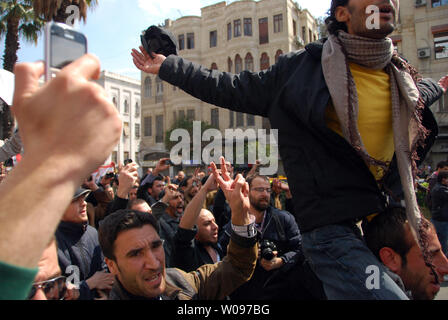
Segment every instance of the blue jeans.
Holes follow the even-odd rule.
[[[355,224],[351,225],[339,224],[321,227],[302,234],[302,241],[304,253],[315,273],[322,282],[328,300],[409,300],[405,294],[386,272],[385,268],[368,248]],[[367,284],[373,279],[371,275],[375,276],[372,268],[376,270],[376,284],[373,288]]]
[[[431,222],[434,224],[438,238],[442,247],[442,250],[445,255],[447,255],[448,245],[448,222],[444,221],[439,221],[432,219],[431,218]]]

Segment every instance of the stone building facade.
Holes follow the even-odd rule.
[[[141,138],[141,101],[140,92],[141,86],[139,80],[134,79],[107,71],[102,71],[99,80],[96,82],[104,88],[108,96],[117,108],[123,121],[123,130],[121,140],[105,163],[109,163],[112,161],[117,164],[122,163],[127,159],[131,159],[139,164],[140,160],[139,149]]]
[[[423,77],[428,77],[437,81],[443,76],[448,74],[448,0],[410,0],[406,1],[400,1],[400,11],[399,26],[392,36],[394,42],[399,53],[405,57],[412,65],[416,67]],[[447,160],[448,154],[448,94],[445,94],[443,98],[431,107],[439,125],[439,135],[437,140],[425,162],[434,168],[437,163],[442,160]]]
[[[230,3],[220,2],[201,9],[201,16],[184,16],[174,21],[166,20],[164,27],[171,31],[178,41],[179,55],[212,69],[235,73],[245,70],[258,71],[267,69],[278,60],[279,55],[300,49],[307,43],[318,39],[318,30],[316,21],[306,9],[302,10],[291,0],[244,0]],[[169,155],[169,150],[165,149],[164,138],[165,133],[180,118],[206,122],[217,128],[222,132],[228,128],[256,129],[269,128],[269,121],[260,117],[234,112],[205,103],[162,81],[156,76],[141,73],[142,108],[142,134],[141,153],[143,157],[142,167],[154,167],[157,160],[161,157]]]

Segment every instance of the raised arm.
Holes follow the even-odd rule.
[[[287,73],[278,71],[280,62],[267,70],[268,71],[257,72],[244,71],[239,74],[235,74],[209,69],[178,56],[172,55],[165,57],[162,55],[155,55],[153,60],[141,47],[140,52],[134,49],[132,53],[134,64],[141,70],[147,73],[158,74],[161,79],[180,88],[189,94],[205,102],[240,112],[248,113],[267,117],[270,108],[273,102],[281,92],[280,88],[282,87],[286,78],[282,76]]]
[[[207,193],[211,191],[216,190],[217,186],[216,181],[214,175],[210,175],[205,184],[192,199],[187,206],[178,226],[183,229],[192,229],[196,223],[201,210],[206,199]]]
[[[226,169],[224,158],[222,158],[221,173],[217,170],[216,165],[212,163],[213,175],[223,190],[232,209],[232,225],[233,229],[227,255],[222,262],[202,266],[194,272],[188,273],[186,276],[189,282],[195,284],[199,295],[199,299],[223,299],[237,288],[250,279],[255,268],[257,255],[256,236],[254,224],[254,218],[250,216],[248,211],[250,204],[248,194],[249,190],[248,185],[242,176],[238,174],[234,181],[230,178]]]
[[[103,88],[89,80],[98,79],[100,72],[99,60],[91,55],[86,55],[66,67],[52,80],[40,89],[38,80],[44,73],[43,63],[17,64],[15,70],[16,80],[14,100],[12,109],[18,121],[24,148],[26,152],[21,162],[0,185],[0,261],[12,265],[28,268],[34,268],[55,230],[77,187],[81,185],[84,178],[102,164],[108,157],[119,140],[122,126],[119,115]]]

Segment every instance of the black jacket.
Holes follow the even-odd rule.
[[[164,241],[165,261],[166,267],[173,267],[172,259],[174,244],[174,238],[178,228],[180,220],[180,217],[174,218],[169,215],[166,210],[169,206],[161,201],[157,201],[152,207],[152,212],[153,216],[157,219],[159,226],[159,232],[160,238],[166,240]]]
[[[212,264],[214,263],[207,251],[201,243],[194,239],[198,230],[196,226],[192,230],[184,229],[179,227],[174,237],[174,246],[172,256],[172,267],[178,268],[188,272],[195,270],[205,264]],[[221,260],[225,257],[219,243],[212,246],[220,256]]]
[[[73,270],[67,267],[73,265],[78,267],[80,272],[80,300],[92,300],[95,296],[95,291],[89,288],[85,280],[93,276],[98,271],[107,270],[107,265],[105,264],[103,255],[99,244],[97,231],[89,225],[77,224],[66,222],[61,222],[56,231],[56,238],[58,249],[58,255],[59,265],[63,274],[69,277],[73,275]]]
[[[385,209],[387,202],[374,177],[363,160],[351,145],[341,136],[327,127],[324,115],[331,98],[323,75],[321,61],[323,41],[306,45],[306,49],[281,56],[276,64],[272,66],[266,71],[256,73],[244,71],[238,75],[208,69],[177,56],[171,55],[162,64],[159,73],[160,78],[178,87],[203,101],[236,111],[257,115],[269,118],[272,128],[278,130],[278,139],[279,151],[293,196],[294,214],[301,231],[306,232],[322,226],[339,223],[349,220],[360,219],[370,214],[380,212]],[[437,131],[437,124],[429,108],[442,94],[441,88],[431,80],[423,80],[418,86],[423,99],[427,106],[423,113],[423,125],[432,131],[426,142],[426,149],[419,149],[419,155],[422,160],[434,142]],[[395,159],[391,165],[391,172],[385,179],[387,190],[398,197],[402,195],[401,186]]]
[[[227,202],[224,194],[221,188],[219,188],[215,196],[213,204],[212,212],[214,216],[219,229],[218,230],[219,237],[221,236],[224,231],[224,227],[230,222],[231,218],[231,212],[230,207]]]
[[[432,209],[431,212],[433,219],[439,221],[448,221],[448,186],[441,184],[437,183],[433,188],[431,192]]]

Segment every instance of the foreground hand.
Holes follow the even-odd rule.
[[[166,57],[160,54],[153,54],[154,58],[151,58],[149,54],[145,50],[142,46],[139,46],[140,51],[133,49],[131,54],[133,58],[134,65],[140,70],[146,73],[158,75],[160,68]]]
[[[82,184],[83,178],[95,170],[105,161],[119,141],[121,134],[122,122],[116,108],[111,102],[103,88],[90,80],[99,78],[100,72],[100,65],[98,59],[91,55],[87,54],[62,69],[55,78],[46,83],[43,87],[39,87],[39,79],[44,73],[44,63],[29,63],[17,64],[14,71],[15,75],[15,92],[12,110],[18,121],[24,148],[29,159],[35,163],[45,162],[48,166],[63,163],[65,168],[70,168],[66,173],[75,178],[78,185]]]

